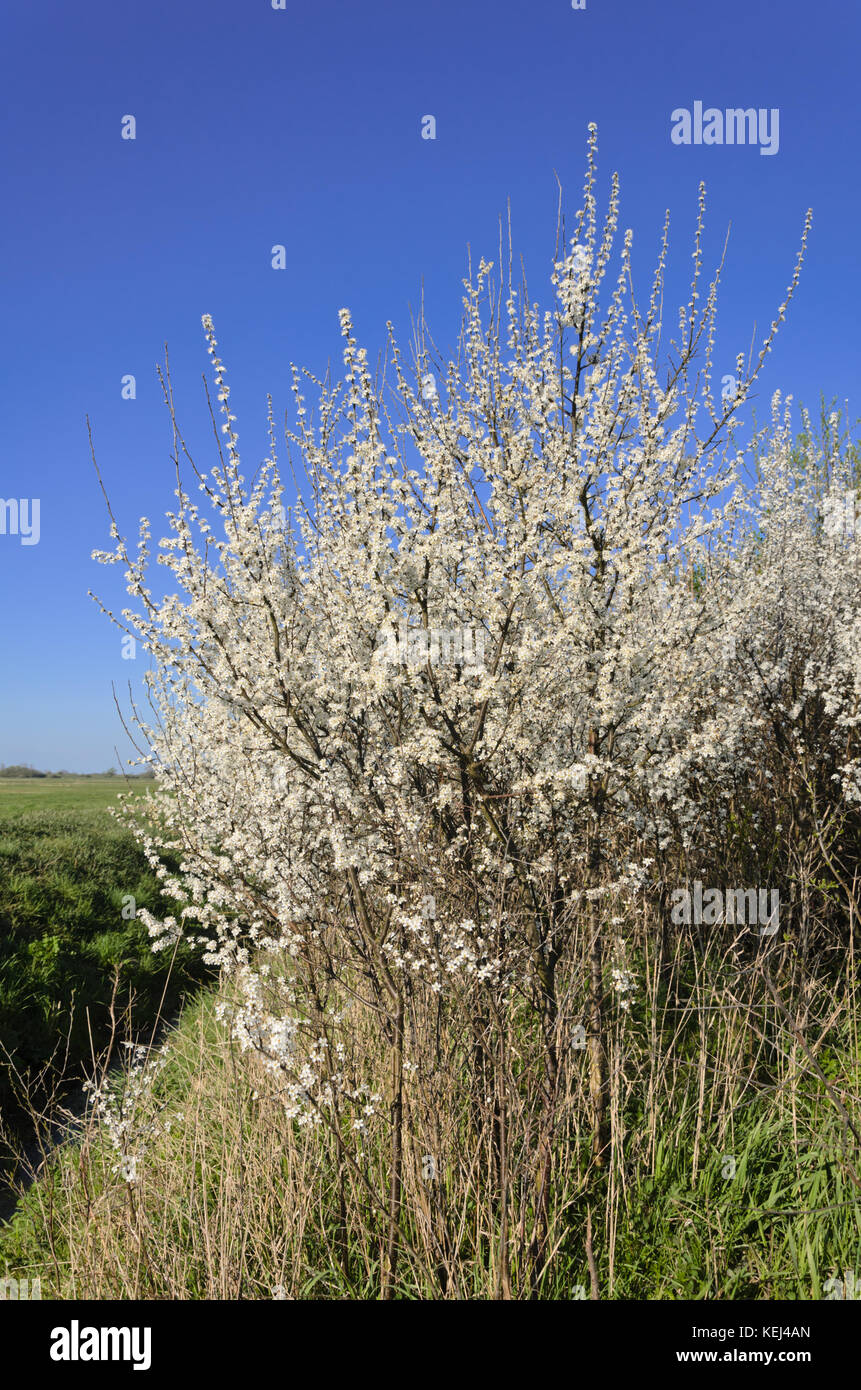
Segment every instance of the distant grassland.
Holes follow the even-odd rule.
[[[121,776],[100,778],[42,778],[0,779],[0,826],[7,821],[34,812],[72,811],[97,816],[99,825],[105,823],[104,810],[109,805],[116,804],[118,793],[132,790],[139,794],[154,786],[153,780],[142,780],[140,786],[135,779],[127,782]]]
[[[91,1054],[90,1034],[96,1049],[107,1041],[110,1029],[109,1003],[115,987],[118,1014],[133,997],[135,1024],[144,1029],[156,1016],[171,957],[152,954],[147,933],[139,921],[122,917],[143,906],[159,915],[167,909],[159,895],[157,881],[129,832],[113,820],[106,810],[129,785],[120,777],[97,779],[0,779],[0,1114],[7,1125],[17,1126],[23,1114],[22,1089],[35,1105],[47,1094],[52,1076],[77,1081]],[[174,1009],[185,992],[206,975],[205,968],[187,952],[176,956],[164,1008]],[[134,791],[140,794],[153,785],[148,781]],[[40,1080],[40,1073],[50,1062],[49,1075]]]

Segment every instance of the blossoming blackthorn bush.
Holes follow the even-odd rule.
[[[540,1291],[560,1251],[587,1240],[592,1291],[608,1271],[588,1203],[625,1164],[631,1129],[654,1160],[656,1133],[635,1118],[671,1074],[680,1087],[705,970],[720,982],[725,1017],[698,1016],[718,1057],[752,1006],[768,1011],[766,981],[796,997],[802,963],[849,939],[857,903],[861,614],[857,535],[822,523],[823,477],[842,497],[858,487],[853,454],[808,443],[799,468],[789,402],[774,396],[771,423],[740,443],[743,410],[798,282],[810,214],[790,286],[755,360],[734,362],[735,392],[722,394],[714,358],[718,279],[703,284],[704,191],[700,192],[690,297],[661,356],[667,227],[647,302],[634,295],[631,231],[617,248],[618,181],[599,223],[593,128],[582,208],[553,265],[551,306],[542,313],[505,271],[483,260],[465,282],[463,329],[451,360],[431,362],[423,331],[408,367],[389,324],[389,381],[372,376],[348,310],[341,310],[344,379],[334,384],[293,370],[296,416],[286,438],[300,484],[286,511],[270,407],[271,453],[250,485],[243,478],[227,379],[210,317],[203,320],[223,422],[216,463],[205,473],[191,463],[202,499],[194,501],[179,465],[189,455],[174,415],[179,501],[157,555],[173,585],[160,599],[148,585],[149,523],[133,556],[114,522],[110,562],[122,562],[136,607],[122,616],[152,656],[149,686],[157,721],[139,720],[159,778],[137,830],[177,915],[145,918],[156,950],[189,936],[233,981],[221,1014],[242,1050],[265,1064],[259,1093],[297,1126],[314,1130],[339,1197],[334,1218],[345,1264],[373,1248],[380,1292],[389,1298],[429,1271],[438,1291],[464,1293],[479,1265],[498,1296]],[[704,869],[781,888],[784,931],[767,943],[730,932],[719,949],[668,920],[669,889]],[[477,633],[482,659],[435,660],[428,633]],[[717,1108],[719,1129],[761,1061],[749,1036],[738,1053],[747,1059]]]

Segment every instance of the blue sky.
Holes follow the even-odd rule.
[[[86,4],[8,0],[4,16],[4,63],[0,142],[4,214],[0,222],[2,293],[0,498],[40,499],[39,543],[0,533],[3,616],[0,668],[0,763],[102,770],[130,752],[110,688],[137,684],[145,656],[123,661],[120,635],[86,595],[91,587],[122,607],[120,570],[98,567],[89,554],[107,543],[106,516],[89,455],[85,417],[91,418],[97,456],[122,532],[132,538],[142,515],[151,516],[156,537],[174,496],[170,427],[155,369],[168,342],[179,416],[200,467],[212,464],[200,376],[208,367],[200,314],[211,312],[231,387],[246,477],[266,454],[266,395],[272,393],[278,421],[290,405],[290,361],[319,372],[340,361],[337,310],[347,305],[373,360],[391,318],[407,347],[409,312],[424,285],[426,316],[440,346],[454,344],[467,251],[496,260],[499,218],[510,198],[515,245],[528,269],[531,298],[548,303],[559,173],[570,214],[580,206],[587,124],[598,122],[600,197],[614,169],[622,180],[621,228],[634,228],[635,271],[647,285],[668,207],[676,304],[689,277],[698,181],[708,184],[707,272],[733,225],[719,317],[719,347],[731,372],[736,351],[761,340],[789,283],[807,206],[815,219],[800,289],[759,385],[758,416],[777,387],[814,406],[823,391],[858,416],[861,349],[856,324],[861,278],[858,61],[861,12],[845,0],[730,0],[708,6],[685,0],[589,0],[576,12],[568,0],[367,0],[363,3],[253,0],[87,0]],[[672,111],[708,106],[779,109],[779,151],[763,156],[757,146],[673,144]],[[421,139],[422,117],[436,117],[436,140]],[[136,400],[120,398],[125,374],[136,377]],[[122,117],[135,116],[136,140],[121,139]],[[274,244],[286,246],[286,269],[270,265]]]

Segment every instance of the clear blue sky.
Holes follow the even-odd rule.
[[[134,537],[139,516],[151,516],[156,537],[174,499],[169,426],[155,370],[168,341],[180,417],[201,467],[212,462],[199,378],[208,365],[199,318],[210,311],[229,374],[246,477],[265,454],[265,397],[271,391],[279,421],[290,404],[289,361],[319,370],[340,359],[337,310],[348,305],[373,359],[389,319],[405,332],[424,277],[427,316],[440,345],[452,344],[458,322],[467,248],[496,260],[499,216],[510,197],[515,241],[529,270],[531,298],[547,302],[559,173],[571,213],[580,206],[587,123],[598,122],[601,198],[614,168],[622,179],[621,226],[635,229],[635,269],[645,278],[652,267],[665,207],[671,210],[671,263],[688,278],[698,181],[706,179],[709,201],[706,270],[733,223],[718,329],[727,372],[757,323],[757,343],[782,299],[809,204],[815,221],[801,286],[759,389],[758,416],[777,387],[815,406],[821,391],[859,409],[861,250],[861,180],[858,173],[860,17],[853,0],[722,0],[592,0],[579,12],[566,0],[333,0],[289,0],[283,12],[266,0],[6,0],[3,26],[0,382],[3,420],[0,497],[41,499],[40,543],[1,534],[0,762],[100,771],[129,752],[110,689],[139,679],[142,663],[121,660],[120,636],[86,595],[92,587],[121,607],[120,570],[98,567],[89,552],[107,543],[106,518],[88,452],[85,416],[90,415],[100,465],[124,535]],[[778,108],[780,144],[775,156],[749,146],[672,144],[671,111],[703,106]],[[121,377],[136,375],[137,399],[121,400]],[[287,269],[271,269],[271,246],[286,245]],[[421,118],[435,115],[437,139],[421,139]],[[136,116],[136,140],[121,140],[121,120]]]

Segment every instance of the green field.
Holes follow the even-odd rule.
[[[128,787],[121,777],[97,779],[0,779],[0,1114],[8,1127],[20,1127],[29,1104],[40,1105],[57,1081],[77,1081],[93,1050],[104,1045],[110,1034],[110,1001],[114,994],[117,1016],[133,1003],[136,1027],[144,1028],[154,1021],[162,997],[169,959],[152,953],[146,931],[133,915],[142,906],[159,915],[164,909],[155,877],[128,830],[114,821],[107,810]],[[174,962],[164,1007],[171,1010],[205,972],[185,953]]]
[[[116,804],[118,793],[130,790],[139,793],[154,784],[146,780],[141,787],[134,782],[128,784],[122,777],[86,778],[30,778],[0,779],[0,827],[5,821],[14,820],[30,813],[68,811],[79,813],[95,812],[101,815],[109,805]]]

